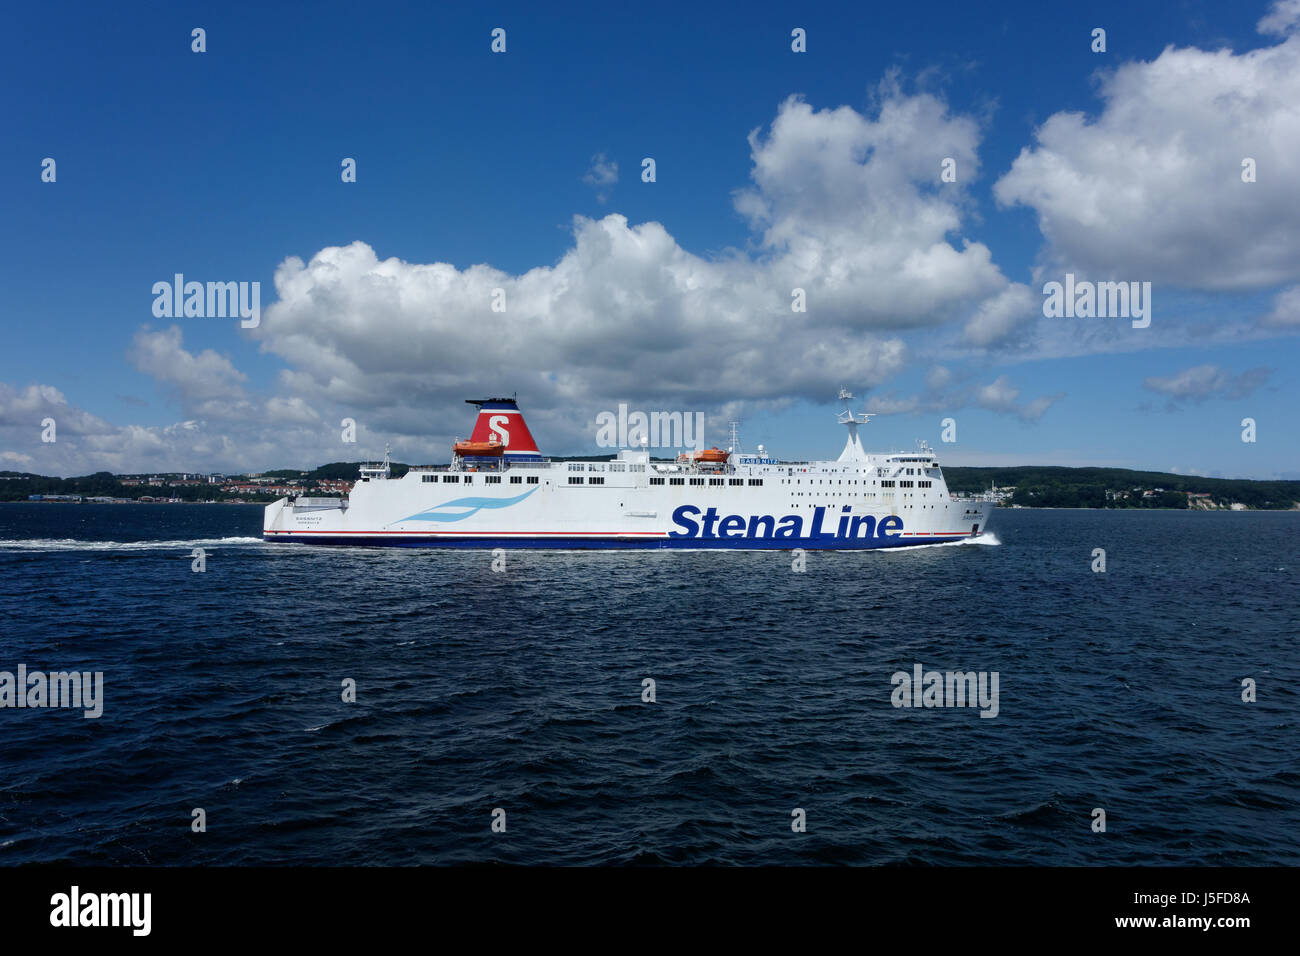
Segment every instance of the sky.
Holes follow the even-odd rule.
[[[1300,385],[1300,2],[1186,3],[928,4],[562,5],[54,3],[10,7],[0,37],[0,469],[45,474],[257,471],[383,456],[414,463],[447,461],[450,443],[473,427],[467,399],[516,394],[544,454],[595,453],[602,411],[704,413],[707,443],[726,445],[729,421],[739,420],[741,443],[791,460],[838,456],[840,388],[873,417],[861,434],[868,452],[913,448],[923,438],[951,465],[1105,465],[1228,477],[1300,478]],[[1147,315],[1054,315],[1045,288],[1134,282]],[[210,314],[205,294],[178,315],[157,285],[240,282],[259,295],[255,318]]]

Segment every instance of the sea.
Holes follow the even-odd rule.
[[[0,707],[0,865],[439,865],[476,863],[570,865],[1300,865],[1300,513],[1046,510],[997,510],[987,536],[962,543],[866,552],[761,552],[465,551],[312,546],[260,541],[260,507],[225,505],[0,504],[0,670],[102,672],[101,716],[74,709]],[[919,672],[977,672],[998,692],[995,706],[928,706],[902,687]],[[937,687],[931,703],[960,703]]]

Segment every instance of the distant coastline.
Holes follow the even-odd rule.
[[[1002,507],[1119,510],[1291,511],[1300,509],[1300,481],[1214,478],[1114,468],[1046,466],[972,467],[945,467],[943,471],[952,497],[992,499]],[[0,470],[0,502],[131,504],[135,503],[267,504],[286,496],[340,497],[349,494],[362,462],[332,462],[307,472],[287,469],[240,475],[173,473],[117,475],[106,472],[81,477],[63,478]],[[391,467],[393,478],[403,477],[411,466],[394,462]]]
[[[943,469],[950,493],[956,497],[991,494],[1000,504],[1033,508],[1089,508],[1099,510],[1142,509],[1228,511],[1259,510],[1288,511],[1300,508],[1300,481],[1215,478],[1116,468],[1047,466],[1014,466],[1010,467],[947,467]]]
[[[1126,512],[1147,512],[1151,511],[1172,512],[1182,511],[1220,514],[1300,513],[1300,501],[1289,508],[1184,508],[1153,506],[1141,508],[1122,508],[1087,506],[1024,505],[1000,505],[999,510],[1067,511]],[[159,501],[125,500],[108,502],[88,500],[77,501],[45,500],[38,501],[24,500],[0,500],[0,506],[36,504],[49,505],[83,505],[106,504],[130,506],[155,505],[182,506],[235,506],[264,508],[270,502],[233,500],[229,501],[204,500],[182,501]]]
[[[103,500],[84,499],[73,501],[58,499],[25,500],[0,500],[0,505],[35,504],[52,505],[56,504],[71,505],[92,505],[97,504],[120,505],[208,505],[265,507],[266,502],[237,500],[221,501],[215,500],[165,501],[153,500],[149,501],[129,499],[107,501]]]

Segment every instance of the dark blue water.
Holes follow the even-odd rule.
[[[999,543],[809,556],[805,574],[783,553],[508,552],[504,573],[491,571],[491,553],[315,548],[259,542],[260,508],[230,506],[0,505],[0,668],[103,670],[106,702],[98,721],[69,710],[0,710],[0,863],[161,864],[577,863],[1300,864],[1300,764],[1297,759],[1300,513],[998,511],[991,526]],[[890,675],[920,662],[927,669],[999,672],[999,716],[982,720],[975,709],[895,709]],[[191,572],[191,548],[207,548],[207,572]],[[1094,547],[1107,549],[1107,574],[1091,572]],[[1093,807],[1107,810],[1107,833],[1091,832]],[[1258,703],[1241,702],[1244,677],[1258,682]],[[194,807],[206,809],[207,833],[190,832]],[[642,679],[657,681],[657,703],[641,703]],[[807,833],[790,831],[794,807],[807,811]],[[343,679],[357,681],[358,702],[340,701]],[[506,810],[506,833],[491,833],[491,812]]]

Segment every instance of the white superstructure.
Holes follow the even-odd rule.
[[[857,431],[871,416],[846,411],[838,417],[850,433],[843,452],[836,461],[780,462],[760,448],[756,454],[712,449],[670,462],[653,462],[646,450],[622,450],[613,461],[551,461],[540,456],[514,399],[473,400],[480,410],[476,429],[449,466],[413,468],[399,479],[392,478],[387,455],[383,464],[364,468],[348,499],[283,498],[265,508],[264,537],[269,540],[330,544],[454,547],[817,549],[857,550],[951,541],[983,533],[994,506],[990,501],[952,499],[948,492],[935,453],[923,442],[911,453],[867,454]]]

